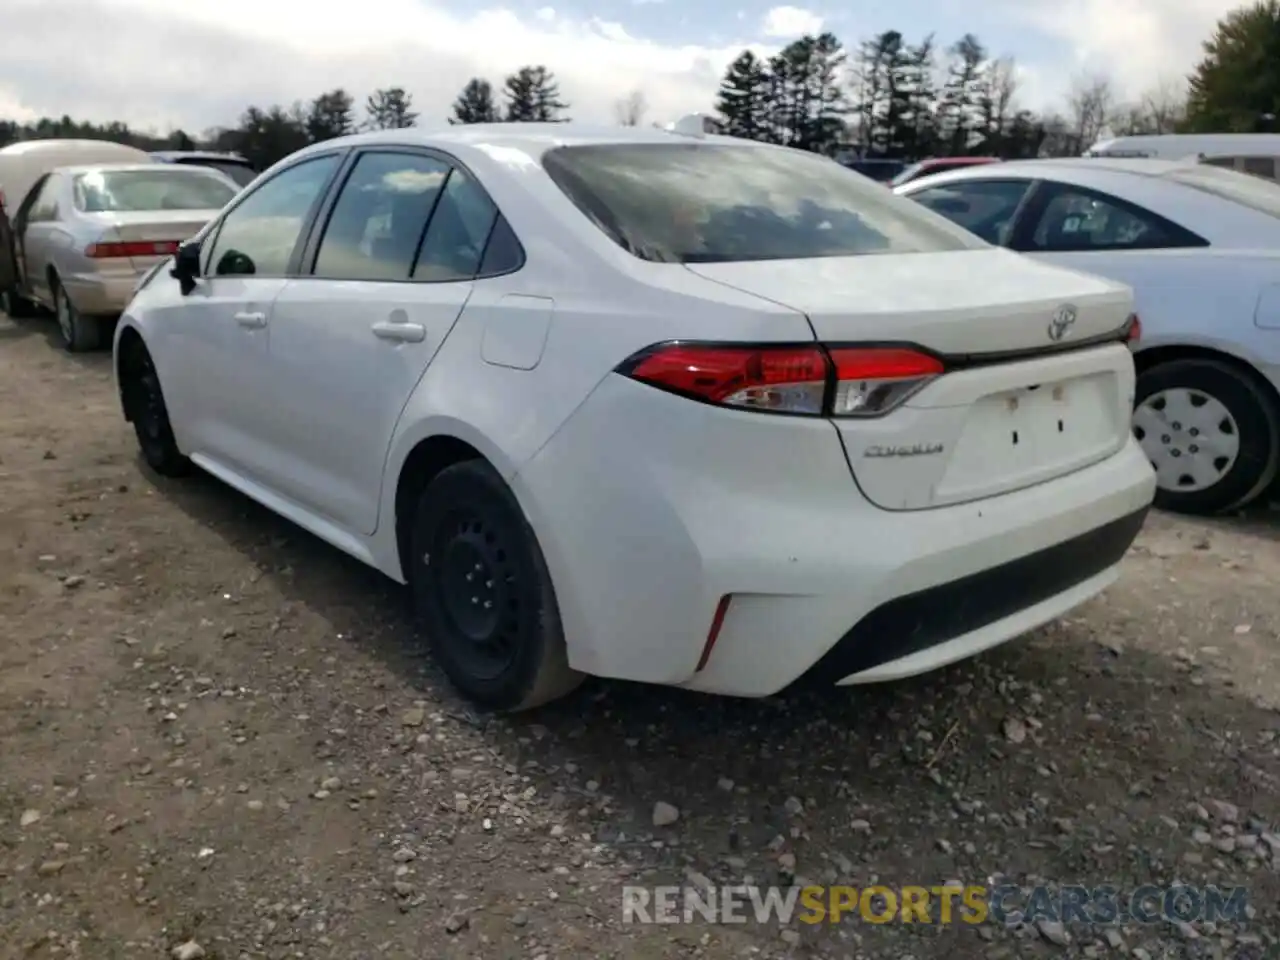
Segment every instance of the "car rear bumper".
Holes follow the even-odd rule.
[[[1059,478],[985,500],[928,510],[888,511],[871,506],[860,494],[831,423],[716,409],[611,377],[516,478],[516,490],[537,532],[554,581],[573,665],[585,672],[742,696],[770,695],[802,678],[829,683],[881,681],[933,669],[1019,635],[1082,603],[1114,581],[1118,562],[1136,535],[1156,488],[1151,468],[1134,440],[1106,460]],[[731,598],[710,654],[706,640],[724,596]]]
[[[61,281],[72,302],[80,313],[88,315],[119,315],[131,299],[135,287],[141,275],[132,269],[127,272],[108,274],[78,274],[62,277]]]

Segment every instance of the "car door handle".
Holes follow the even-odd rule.
[[[234,318],[238,325],[247,329],[257,329],[264,328],[267,324],[267,318],[265,313],[259,312],[241,312],[235,314]]]
[[[378,338],[391,341],[419,343],[426,338],[426,328],[421,324],[406,322],[378,322],[373,325],[372,332]]]

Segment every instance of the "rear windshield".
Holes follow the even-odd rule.
[[[834,161],[799,151],[719,144],[611,144],[553,149],[542,160],[552,179],[577,207],[614,241],[637,257],[656,262],[705,263],[961,250],[985,246],[979,240],[919,206],[857,176]]]
[[[1271,216],[1280,218],[1280,185],[1270,180],[1206,164],[1181,167],[1165,175],[1168,179],[1242,205]]]
[[[184,164],[211,168],[220,172],[229,177],[240,187],[245,187],[257,177],[257,173],[250,164],[237,162],[233,160],[209,159],[186,159],[177,162]]]
[[[225,206],[237,193],[236,186],[220,176],[202,170],[158,165],[150,169],[92,171],[76,175],[73,186],[75,206],[85,212],[146,212],[168,210],[214,210]]]

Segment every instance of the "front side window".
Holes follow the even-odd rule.
[[[317,278],[363,280],[400,281],[409,280],[423,234],[451,170],[448,164],[438,159],[422,155],[380,152],[362,154],[346,181],[326,225],[312,273]]]
[[[993,245],[1004,245],[1013,226],[1014,217],[1031,184],[1025,180],[975,180],[958,182],[925,189],[909,194],[910,198],[920,203]]]
[[[298,163],[259,185],[223,218],[206,261],[206,272],[215,275],[236,275],[283,276],[314,206],[318,202],[339,162],[338,155],[327,155]]]
[[[1062,184],[1055,187],[1037,222],[1031,237],[1029,249],[1040,252],[1077,252],[1173,248],[1204,245],[1204,241],[1154,213],[1102,193]]]
[[[804,152],[743,145],[665,144],[613,144],[556,148],[543,155],[544,167],[557,186],[606,236],[638,258],[657,262],[704,263],[966,250],[983,247],[979,240],[828,159]]]
[[[175,210],[218,210],[231,201],[236,193],[235,187],[222,178],[197,169],[157,165],[152,168],[132,170],[96,170],[78,174],[74,178],[72,188],[73,201],[77,209],[89,213],[130,212],[149,212]]]

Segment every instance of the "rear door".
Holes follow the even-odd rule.
[[[279,453],[269,483],[282,494],[347,531],[369,535],[376,528],[383,464],[401,411],[468,300],[498,211],[473,177],[441,155],[401,148],[362,151],[354,158],[339,194],[322,217],[323,229],[308,246],[302,277],[289,281],[274,304],[271,322],[271,404],[264,418],[265,440]]]

